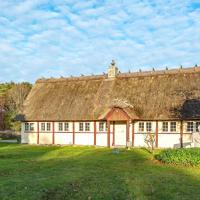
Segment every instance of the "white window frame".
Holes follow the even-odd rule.
[[[62,133],[63,129],[63,124],[64,123],[60,122],[58,124],[58,131],[61,131]]]
[[[99,132],[104,132],[105,130],[105,122],[99,122]]]
[[[190,121],[188,121],[187,124],[187,132],[193,132],[194,130],[194,122]]]
[[[47,131],[51,131],[51,124],[52,123],[48,122],[46,124],[46,129]]]
[[[177,122],[175,121],[171,121],[170,124],[170,132],[176,132],[177,130]],[[176,125],[173,125],[174,124]]]
[[[139,122],[138,127],[139,132],[144,132],[145,126],[144,122]]]
[[[80,132],[84,131],[84,123],[83,122],[79,122],[79,130]]]
[[[164,121],[163,123],[162,121],[162,132],[168,132],[169,130],[169,126],[168,122]]]
[[[41,131],[45,131],[46,130],[46,126],[45,122],[42,122],[41,125]]]
[[[195,124],[195,126],[196,132],[200,132],[198,129],[198,128],[200,125],[200,121],[197,121]]]
[[[90,122],[85,122],[85,131],[88,132],[90,131]]]
[[[35,123],[29,123],[29,129],[30,131],[34,131],[34,127],[35,129],[34,124]]]
[[[152,122],[146,122],[146,131],[148,132],[152,132]]]
[[[64,122],[64,131],[67,131],[65,132],[69,131],[69,122]]]
[[[25,124],[25,132],[28,132],[29,130],[29,123],[27,121]]]

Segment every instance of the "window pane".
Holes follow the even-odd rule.
[[[144,122],[139,122],[139,131],[143,132],[144,130]]]
[[[196,122],[196,132],[200,132],[200,122]]]
[[[189,132],[193,132],[193,126],[194,128],[193,123],[194,122],[187,122],[187,131]]]
[[[45,131],[45,123],[41,123],[41,130],[44,131]]]
[[[150,122],[146,122],[146,128],[147,132],[153,131],[152,130],[152,123]]]
[[[85,123],[85,131],[90,131],[90,123]]]
[[[104,127],[105,123],[103,122],[99,122],[99,131],[104,131]]]
[[[83,131],[83,123],[81,123],[83,122],[79,123],[79,131]]]
[[[29,131],[29,123],[25,123],[25,131]]]
[[[47,131],[50,131],[51,129],[51,124],[49,123],[47,123]]]
[[[63,131],[63,123],[61,122],[59,122],[59,131]]]
[[[66,122],[65,121],[64,126],[65,131],[69,131],[69,124],[70,123]]]
[[[34,131],[34,123],[30,123],[30,131]]]
[[[168,122],[163,122],[162,127],[162,131],[164,132],[168,132]]]
[[[170,131],[172,132],[176,132],[176,122],[170,122]]]

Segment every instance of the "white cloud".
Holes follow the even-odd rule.
[[[103,1],[54,0],[50,1],[46,0],[33,0],[19,1],[10,0],[0,2],[0,46],[0,66],[1,70],[0,81],[23,81],[21,80],[33,81],[42,76],[62,76],[98,73],[105,71],[112,58],[116,58],[121,71],[138,70],[139,68],[146,69],[165,67],[166,65],[175,67],[181,65],[179,64],[190,66],[200,62],[200,48],[199,44],[200,38],[200,10],[190,6],[196,1],[188,0],[184,1],[180,0],[156,0],[152,1],[148,0],[141,1],[137,0],[132,1],[126,0],[120,0],[116,2],[107,0]]]

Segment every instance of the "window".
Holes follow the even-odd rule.
[[[105,123],[103,122],[99,122],[99,131],[104,131]]]
[[[25,131],[29,131],[29,123],[25,123]]]
[[[152,130],[152,123],[150,122],[146,122],[146,128],[147,132],[153,131]]]
[[[144,132],[144,122],[139,122],[139,131]]]
[[[193,132],[193,122],[187,122],[187,132]]]
[[[59,131],[63,131],[63,123],[59,122],[58,126],[60,127],[58,127]]]
[[[162,131],[164,132],[168,132],[168,122],[163,122],[162,125]]]
[[[200,132],[200,122],[196,122],[196,132]]]
[[[69,131],[69,124],[70,123],[66,122],[64,124],[64,131]]]
[[[85,131],[90,131],[90,123],[86,122],[85,125]]]
[[[49,123],[47,123],[47,131],[51,131],[51,124]]]
[[[176,122],[170,122],[170,131],[172,132],[176,132]]]
[[[45,123],[41,123],[41,130],[44,131],[45,131]]]
[[[34,123],[30,123],[30,131],[34,131]]]
[[[83,123],[81,121],[79,124],[79,131],[83,131]]]

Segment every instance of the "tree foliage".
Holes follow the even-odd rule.
[[[16,115],[22,113],[23,108],[23,104],[26,98],[29,93],[32,86],[31,84],[26,82],[20,83],[14,84],[16,83],[10,82],[12,83],[8,83],[0,84],[0,105],[1,109],[4,113],[4,118],[5,128],[17,131],[20,130],[20,123],[15,121],[15,119]]]

